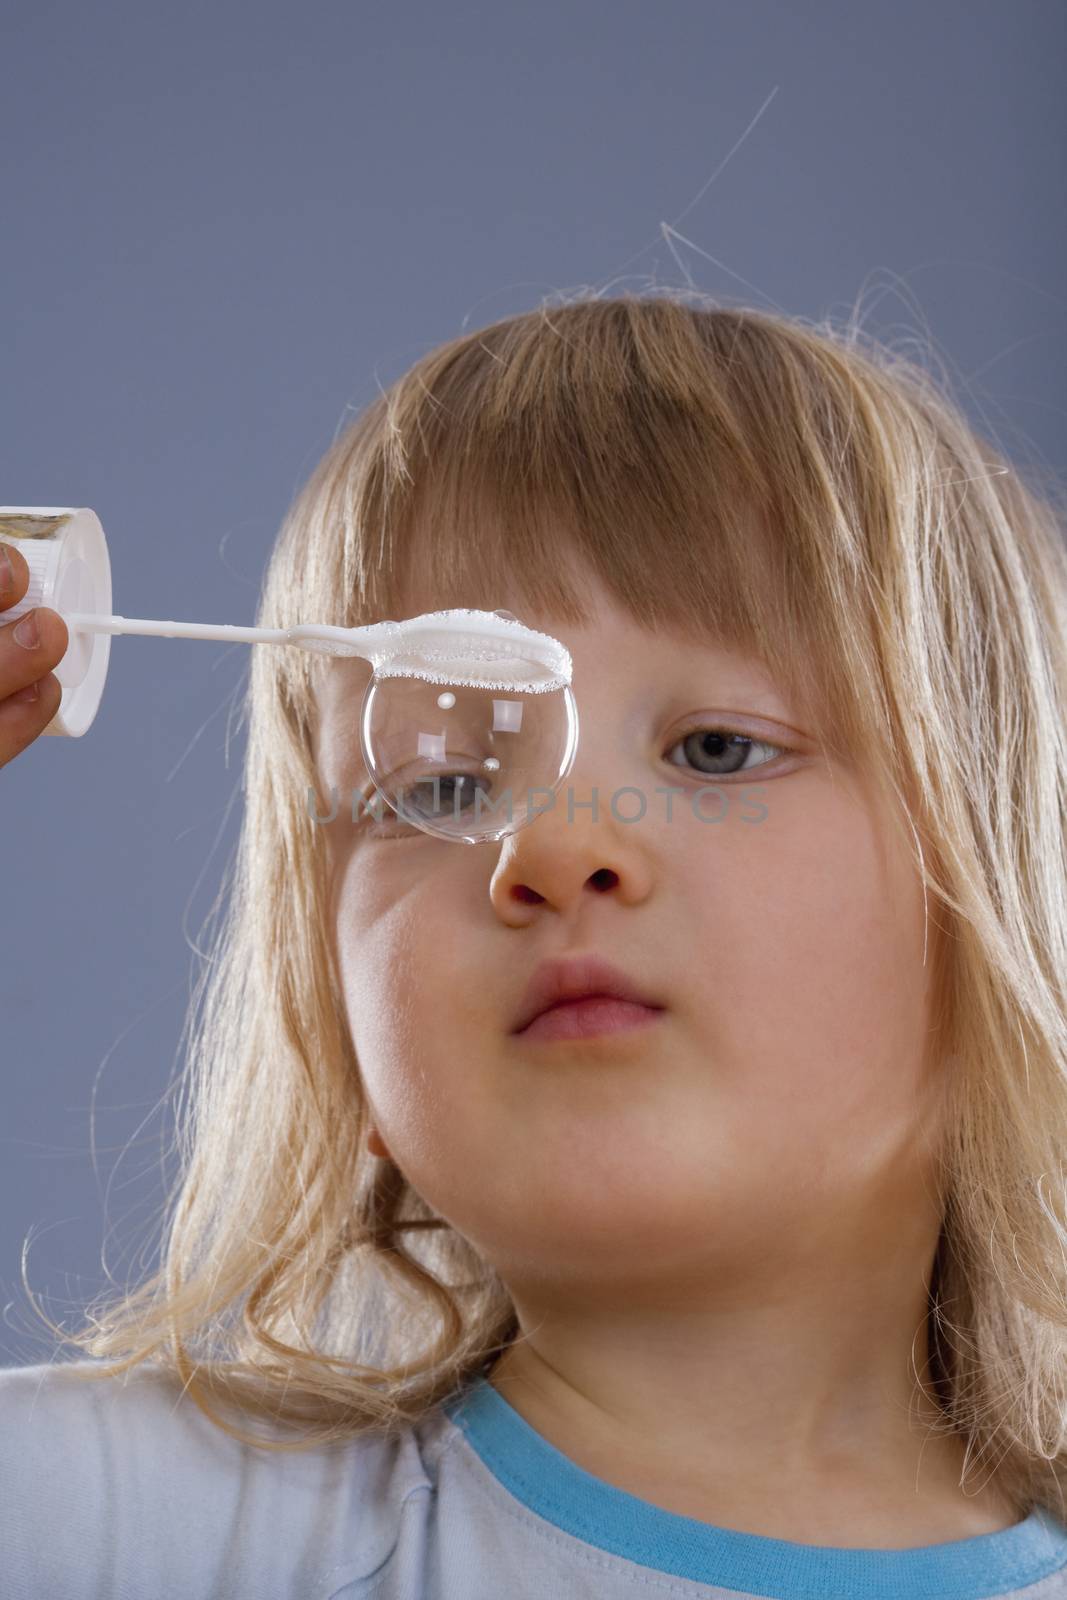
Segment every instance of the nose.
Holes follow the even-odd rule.
[[[490,896],[499,914],[506,919],[522,921],[529,907],[547,905],[561,913],[576,912],[587,895],[615,891],[619,900],[637,905],[649,896],[654,881],[646,828],[636,819],[640,810],[632,791],[575,782],[575,768],[556,794],[553,805],[504,840],[490,886]]]

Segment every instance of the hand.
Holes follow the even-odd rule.
[[[38,607],[15,622],[0,626],[0,767],[8,763],[39,736],[58,711],[63,690],[53,670],[63,658],[69,645],[69,629],[59,613],[47,607]],[[24,556],[12,543],[0,541],[0,615],[23,599],[29,586],[29,568]],[[36,620],[39,643],[28,649],[14,638],[15,629]],[[4,588],[5,552],[10,558],[12,577],[10,585]],[[25,696],[35,688],[36,698]]]

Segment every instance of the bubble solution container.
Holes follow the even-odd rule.
[[[112,613],[112,586],[110,560],[102,526],[94,511],[88,508],[34,507],[0,507],[0,541],[17,546],[29,566],[30,578],[25,597],[15,605],[0,612],[0,625],[6,625],[40,605],[64,614],[84,612],[106,616]],[[102,697],[109,661],[111,634],[70,629],[69,646],[54,672],[63,689],[58,710],[42,733],[78,737],[85,733],[94,719]]]

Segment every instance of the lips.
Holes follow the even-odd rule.
[[[525,993],[512,1029],[513,1034],[521,1033],[534,1019],[558,1004],[594,996],[608,997],[640,1004],[655,1010],[665,1009],[665,1004],[633,981],[623,972],[598,956],[586,955],[546,962],[537,968]]]

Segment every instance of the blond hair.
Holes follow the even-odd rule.
[[[392,616],[415,573],[443,606],[496,607],[505,591],[571,623],[583,623],[581,570],[591,570],[637,621],[752,649],[807,711],[826,750],[860,760],[903,808],[941,955],[935,1037],[950,1098],[941,1158],[943,1218],[925,1319],[940,1413],[1017,1503],[1063,1513],[1067,1453],[1064,1151],[1067,1147],[1067,557],[1059,489],[1031,483],[968,423],[943,380],[861,332],[665,293],[583,298],[504,319],[434,348],[372,402],[326,453],[289,509],[268,565],[257,622],[276,627],[314,618],[351,626]],[[137,1289],[90,1305],[84,1329],[58,1337],[104,1362],[83,1375],[109,1377],[149,1360],[175,1374],[207,1416],[238,1439],[286,1450],[414,1422],[481,1372],[521,1334],[512,1299],[494,1270],[413,1189],[393,1162],[367,1153],[368,1110],[349,1033],[328,922],[322,833],[309,813],[319,659],[295,648],[251,652],[244,817],[229,903],[192,1004],[177,1134],[183,1169],[170,1194],[160,1269]],[[240,1416],[294,1427],[291,1441],[248,1432]]]

